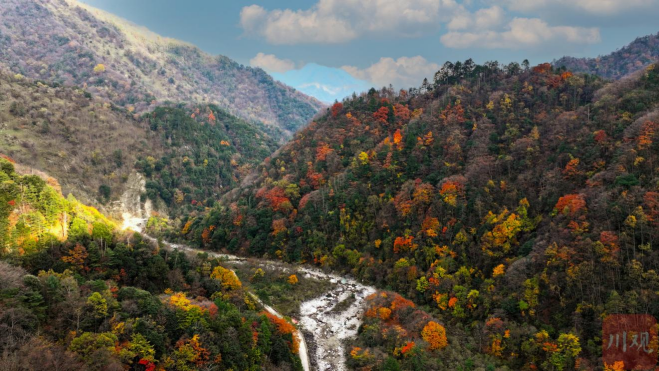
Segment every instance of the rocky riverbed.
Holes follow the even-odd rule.
[[[355,337],[361,322],[366,297],[376,291],[373,287],[366,286],[353,279],[342,277],[314,268],[303,266],[295,267],[271,260],[249,258],[249,260],[241,257],[191,248],[187,246],[168,243],[164,243],[165,247],[194,253],[203,252],[235,264],[248,264],[258,267],[262,266],[271,269],[277,269],[321,281],[325,280],[330,281],[333,285],[331,290],[313,299],[303,302],[300,306],[300,318],[295,319],[299,323],[296,335],[300,340],[300,356],[305,371],[312,370],[324,371],[335,370],[339,371],[346,370],[345,347],[345,341]],[[276,309],[261,303],[267,311],[278,316],[282,316]],[[154,242],[154,238],[146,237]]]

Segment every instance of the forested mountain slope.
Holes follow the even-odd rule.
[[[188,257],[182,252],[162,250],[146,242],[140,235],[119,231],[115,224],[90,207],[83,205],[71,196],[65,198],[42,178],[18,174],[11,162],[0,157],[0,369],[8,371],[31,370],[156,370],[197,370],[201,369],[244,370],[302,370],[296,340],[292,336],[293,326],[284,320],[261,313],[232,270],[221,267],[219,259],[211,259],[206,256]]]
[[[416,325],[399,323],[414,311],[398,312],[391,300],[374,300],[373,320],[360,330],[359,349],[349,355],[355,367],[371,366],[410,369],[469,369],[505,365],[514,370],[592,369],[601,361],[601,318],[610,313],[648,313],[659,317],[659,259],[657,247],[659,223],[659,66],[652,65],[625,79],[610,84],[593,75],[576,75],[546,64],[528,69],[491,63],[479,67],[468,61],[438,74],[436,83],[409,91],[373,91],[338,104],[301,132],[210,212],[191,216],[179,233],[202,247],[304,262],[343,271],[399,293],[428,310],[447,330],[448,347],[438,327],[424,334]],[[414,357],[405,357],[402,347],[413,351]]]
[[[14,73],[19,73],[32,78],[47,80],[70,86],[76,85],[107,101],[140,113],[151,110],[165,101],[192,103],[215,104],[237,116],[276,127],[289,134],[305,124],[323,106],[320,102],[274,80],[262,70],[243,66],[224,56],[211,56],[190,45],[175,40],[163,38],[117,17],[73,0],[5,0],[0,3],[0,65]]]
[[[135,191],[166,207],[171,214],[186,213],[195,208],[203,208],[209,198],[211,206],[216,197],[238,183],[238,179],[248,172],[252,165],[259,163],[277,148],[276,129],[239,119],[214,105],[165,105],[139,116],[92,96],[86,91],[28,79],[22,76],[0,73],[0,154],[10,157],[22,165],[45,172],[59,180],[65,194],[72,192],[83,201],[111,211],[113,204],[128,188],[137,186],[133,172],[139,172],[145,180],[145,189]]]
[[[558,68],[563,67],[574,72],[595,74],[608,79],[619,79],[631,73],[638,71],[659,60],[659,33],[655,35],[650,35],[638,38],[628,45],[623,48],[608,55],[602,56],[595,58],[582,58],[564,57],[554,62],[554,66]]]

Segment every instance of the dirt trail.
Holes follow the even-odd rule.
[[[300,350],[299,354],[305,371],[315,370],[322,371],[336,370],[338,371],[347,370],[344,344],[346,340],[356,337],[364,308],[365,298],[376,291],[373,287],[365,286],[354,280],[327,273],[320,270],[308,267],[299,267],[295,269],[297,273],[316,280],[328,280],[335,285],[335,288],[316,298],[302,303],[300,307],[299,327],[312,337],[312,345],[315,345],[315,356],[312,361],[309,356],[309,350],[302,331],[298,330],[296,335],[300,341]],[[193,253],[202,252],[214,257],[219,257],[235,264],[247,263],[247,259],[236,256],[191,248],[184,245],[173,244],[165,242],[164,245],[169,248]],[[248,263],[290,272],[292,268],[279,262],[252,258]],[[256,298],[269,313],[282,318],[282,315]],[[348,306],[339,310],[334,310],[336,306],[345,300],[351,300]],[[149,241],[156,242],[152,237],[145,236]]]

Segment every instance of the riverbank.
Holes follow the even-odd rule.
[[[234,264],[249,264],[255,267],[266,267],[270,269],[278,269],[288,274],[297,274],[320,281],[328,281],[333,284],[333,288],[313,299],[303,302],[300,306],[298,324],[298,329],[295,334],[300,341],[300,349],[299,354],[305,371],[313,369],[321,371],[342,371],[346,370],[345,348],[344,343],[348,340],[356,337],[361,321],[366,297],[375,292],[375,288],[361,284],[355,280],[338,276],[315,268],[300,266],[290,266],[280,262],[254,258],[245,258],[232,255],[192,248],[188,246],[163,242],[164,247],[196,254],[201,252]],[[264,309],[273,315],[283,318],[281,313],[254,296]],[[304,334],[313,338],[309,343],[314,348],[310,350]],[[146,239],[154,243],[159,243],[155,238],[144,235]]]

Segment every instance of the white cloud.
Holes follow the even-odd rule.
[[[497,27],[503,23],[505,19],[505,12],[501,7],[497,6],[492,6],[494,7],[481,9],[472,14],[465,11],[455,16],[447,25],[448,29],[453,31],[466,29],[479,30],[488,30]]]
[[[376,36],[384,34],[402,37],[418,36],[429,30],[437,30],[442,22],[448,22],[456,14],[465,10],[456,0],[319,0],[314,6],[306,10],[277,9],[269,11],[258,5],[245,6],[241,12],[241,25],[247,34],[263,37],[271,44],[338,43],[346,42],[362,36]]]
[[[324,84],[317,82],[313,82],[309,83],[306,83],[299,86],[297,88],[301,90],[304,89],[310,88],[314,88],[320,90],[321,90],[326,93],[333,96],[336,96],[341,93],[344,89],[349,88],[347,87],[337,87]]]
[[[655,0],[499,0],[498,2],[503,4],[512,10],[522,12],[536,12],[551,9],[555,9],[564,12],[578,11],[589,14],[603,16],[616,15],[623,12],[636,11],[640,9],[649,9],[659,6],[659,1]]]
[[[379,87],[391,84],[398,88],[407,88],[420,85],[424,78],[432,78],[441,67],[437,64],[428,62],[426,59],[420,56],[414,57],[402,57],[395,60],[391,58],[382,58],[376,63],[365,69],[361,69],[351,66],[347,66],[341,67],[355,78],[368,81]]]
[[[258,67],[268,72],[284,73],[291,70],[295,69],[295,64],[293,61],[286,59],[280,59],[274,55],[270,54],[258,53],[255,57],[250,60],[250,65],[253,67]]]
[[[599,29],[595,28],[574,27],[568,26],[551,26],[541,19],[535,18],[515,18],[501,31],[486,30],[471,32],[464,32],[452,31],[442,36],[441,41],[446,47],[459,48],[481,47],[488,48],[521,49],[536,48],[555,43],[584,44],[593,44],[601,41]]]

